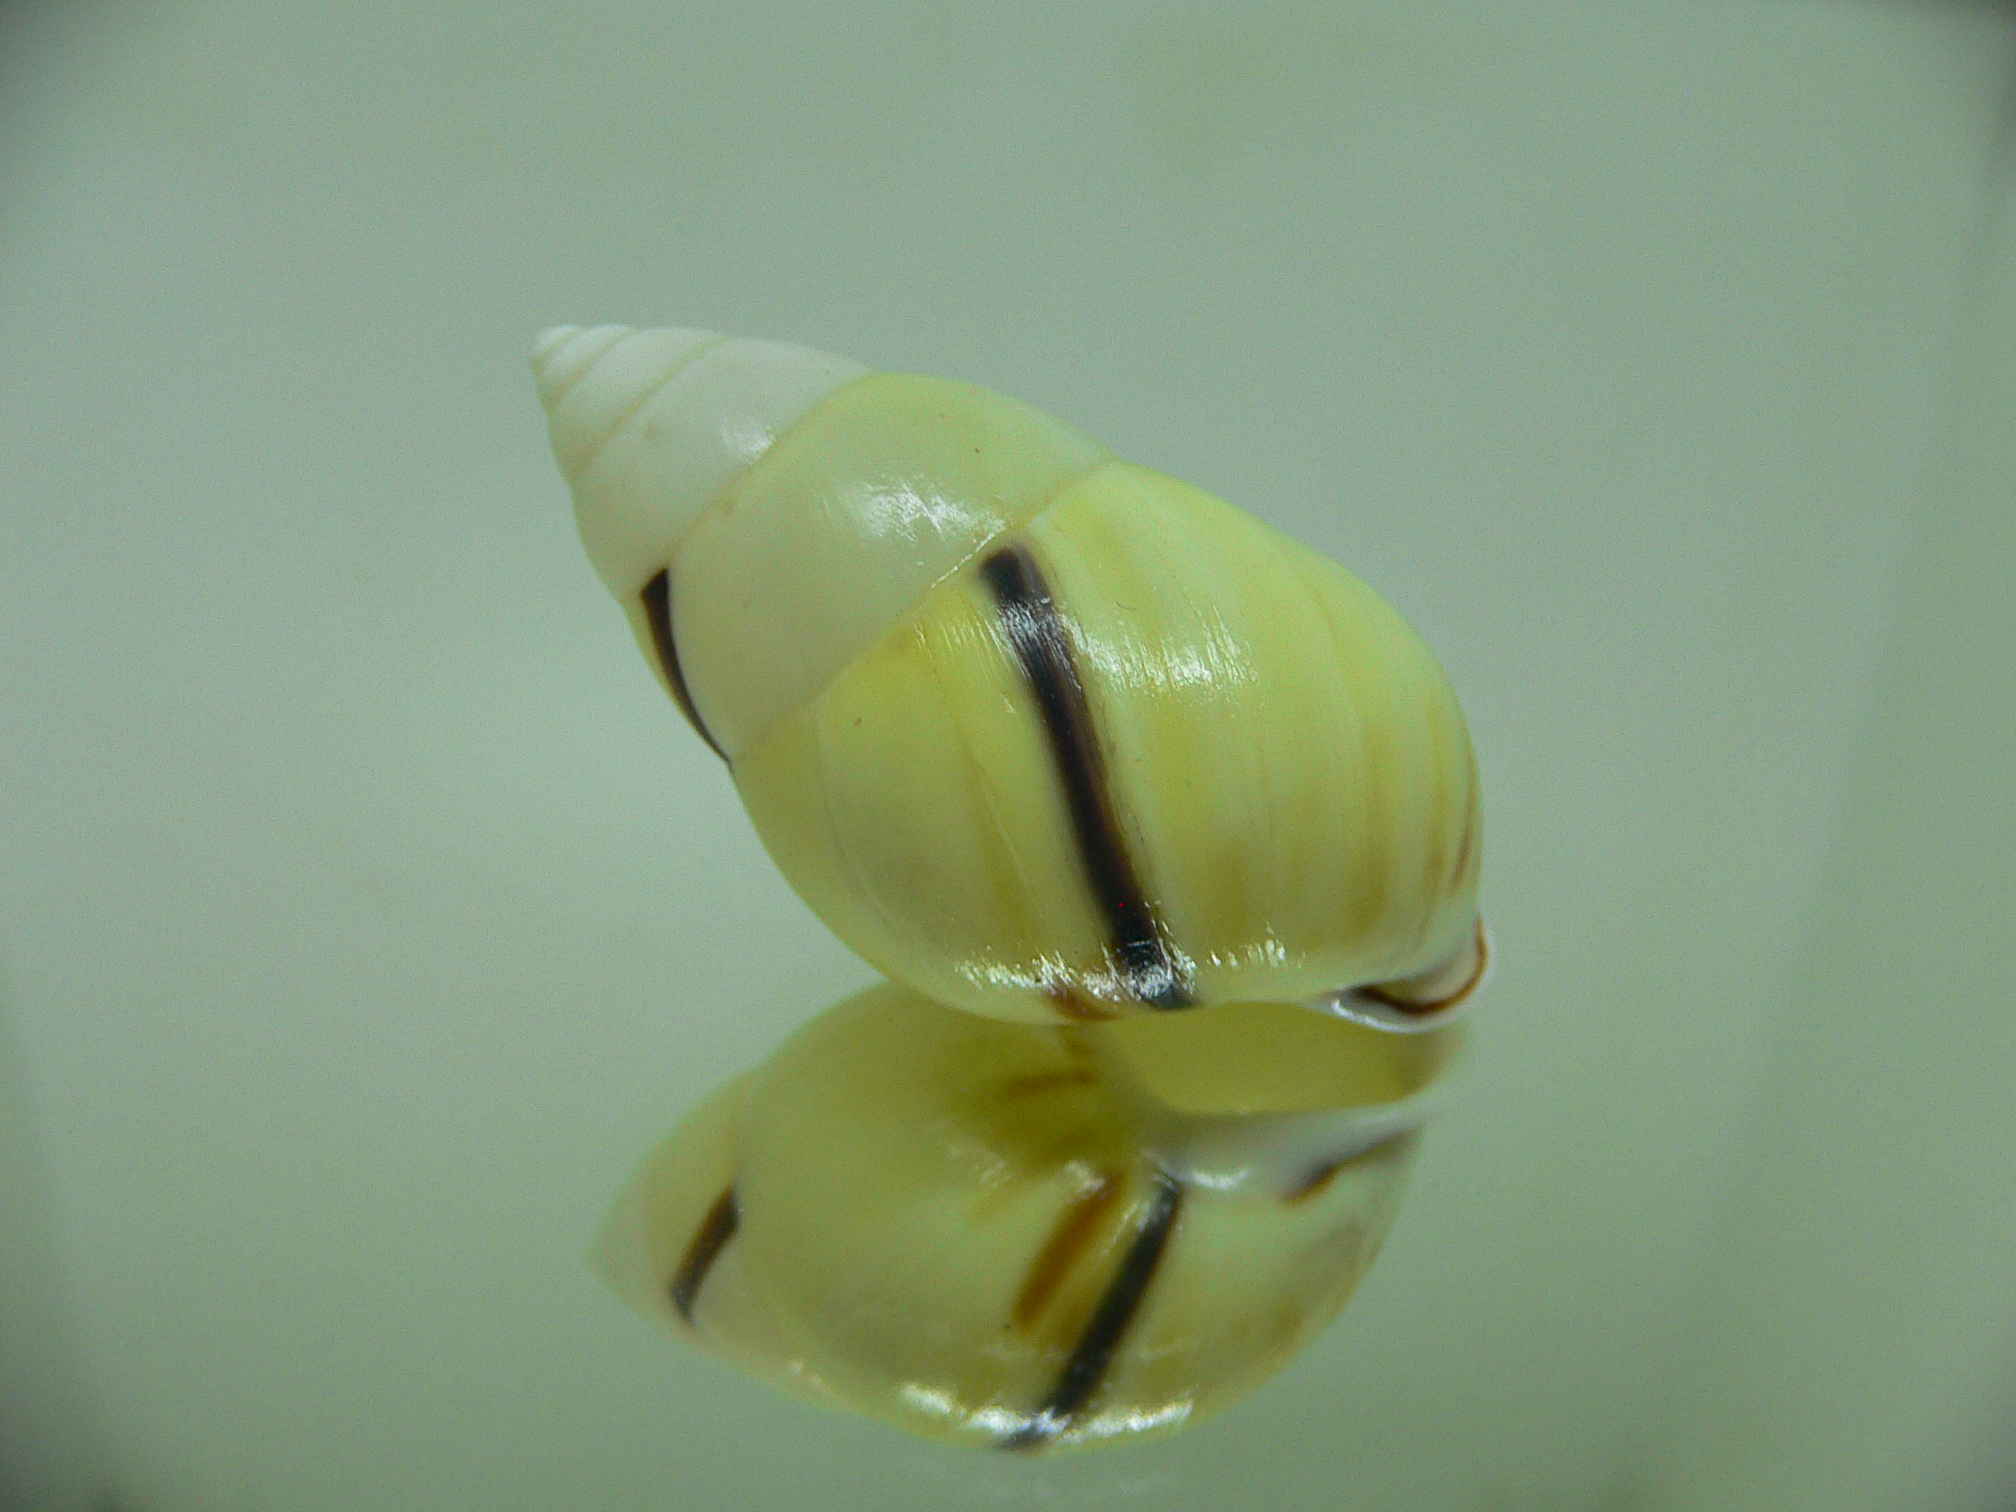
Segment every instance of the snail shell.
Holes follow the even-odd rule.
[[[1023,1450],[1090,1444],[1171,1429],[1242,1397],[1290,1358],[1345,1302],[1391,1226],[1422,1120],[1456,1045],[1456,1032],[1398,1038],[1280,1004],[1217,1007],[1182,1016],[1051,1027],[999,1022],[951,1010],[884,983],[813,1019],[757,1069],[711,1096],[653,1153],[616,1204],[601,1246],[601,1266],[627,1300],[704,1347],[803,1397],[870,1414],[930,1438]]]
[[[1230,505],[1170,477],[1114,460],[1093,440],[1011,398],[943,379],[880,373],[802,347],[687,330],[548,330],[532,359],[585,546],[670,693],[729,769],[767,849],[806,903],[868,962],[938,1001],[998,1018],[1045,1022],[1238,1001],[1302,1001],[1392,1027],[1410,1027],[1474,990],[1485,958],[1475,907],[1480,857],[1478,782],[1469,737],[1448,679],[1402,620],[1358,580]]]

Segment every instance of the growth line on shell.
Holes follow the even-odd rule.
[[[1185,975],[1168,942],[1160,919],[1145,895],[1119,825],[1085,687],[1079,675],[1064,621],[1038,564],[1028,547],[1013,543],[987,556],[978,569],[994,598],[1010,646],[1038,708],[1064,794],[1073,834],[1088,883],[1105,918],[1111,947],[1125,985],[1137,1000],[1157,1008],[1183,1008],[1193,1003]]]
[[[1157,1172],[1148,1211],[1091,1319],[1074,1348],[1049,1397],[1024,1426],[1001,1441],[1001,1448],[1014,1450],[1040,1447],[1061,1433],[1098,1388],[1157,1271],[1182,1208],[1184,1188],[1166,1172]]]
[[[691,1324],[699,1292],[710,1270],[739,1227],[740,1213],[734,1189],[725,1189],[709,1210],[693,1237],[668,1288],[670,1300],[682,1319]]]

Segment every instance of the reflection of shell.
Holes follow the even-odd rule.
[[[619,1201],[603,1243],[604,1266],[625,1296],[714,1351],[804,1396],[870,1413],[932,1438],[1030,1449],[1166,1430],[1238,1398],[1285,1362],[1344,1303],[1390,1227],[1428,1095],[1453,1045],[1448,1034],[1395,1038],[1284,1006],[1237,1005],[1180,1016],[1057,1029],[1006,1024],[948,1010],[887,984],[842,1003],[792,1035],[759,1070],[714,1094],[656,1151]]]
[[[1358,581],[1230,506],[1174,479],[1115,461],[1095,442],[1012,399],[947,381],[880,373],[801,347],[679,330],[565,327],[541,337],[533,361],[587,550],[674,698],[725,760],[767,848],[804,899],[867,960],[939,1001],[994,1016],[1042,1022],[1229,1001],[1318,999],[1348,1011],[1366,984],[1441,981],[1447,997],[1472,979],[1479,852],[1478,786],[1467,732],[1446,678],[1401,619]]]

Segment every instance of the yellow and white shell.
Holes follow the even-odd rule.
[[[1383,1241],[1394,1215],[1422,1119],[1461,1031],[1395,1037],[1288,1005],[1229,1005],[1182,1015],[1073,1026],[1029,1026],[962,1014],[885,983],[814,1018],[759,1067],[708,1098],[647,1160],[616,1205],[602,1242],[601,1265],[627,1300],[706,1348],[804,1397],[868,1413],[930,1438],[1022,1450],[1096,1443],[1171,1429],[1238,1399],[1282,1365],[1342,1306]]]
[[[800,896],[861,956],[934,1000],[998,1018],[1045,1022],[1237,1001],[1304,1001],[1395,1023],[1464,995],[1481,974],[1479,789],[1468,734],[1448,680],[1406,624],[1362,583],[1239,510],[1175,479],[1115,460],[1093,440],[1012,399],[948,380],[879,373],[803,346],[605,325],[547,331],[533,361],[584,543],[668,690],[729,768],[764,843]]]

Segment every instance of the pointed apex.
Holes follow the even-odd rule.
[[[532,350],[532,359],[535,369],[541,367],[555,350],[579,332],[581,327],[574,325],[557,325],[543,329],[536,338]]]
[[[564,475],[573,482],[626,417],[701,351],[722,339],[711,332],[674,328],[636,330],[615,324],[586,328],[556,327],[541,335],[533,350],[532,360],[542,403],[548,414],[555,454]]]
[[[557,325],[542,330],[534,341],[530,356],[531,364],[536,377],[543,379],[547,369],[556,355],[583,328],[573,325]]]
[[[580,326],[563,325],[548,328],[539,335],[532,348],[531,363],[543,406],[550,415],[573,385],[604,351],[628,332],[626,327],[606,326],[585,330]]]
[[[560,470],[574,493],[577,521],[592,562],[626,607],[651,575],[665,567],[699,513],[768,447],[775,437],[837,387],[866,371],[845,358],[784,342],[729,338],[698,329],[556,326],[538,335],[530,359]]]

